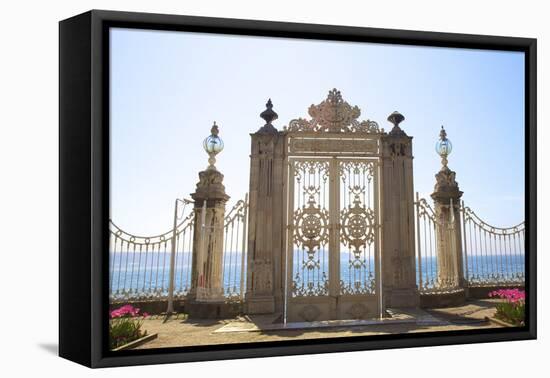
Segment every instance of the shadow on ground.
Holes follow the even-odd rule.
[[[57,356],[59,351],[58,344],[56,343],[42,343],[38,344],[39,349],[40,348],[51,354],[53,354]]]
[[[489,324],[485,317],[491,316],[494,311],[495,305],[495,300],[485,299],[480,299],[482,300],[468,301],[464,306],[443,308],[426,309],[426,311],[433,316],[457,325],[482,325]]]

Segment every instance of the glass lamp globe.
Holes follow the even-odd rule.
[[[437,142],[435,146],[435,149],[438,154],[442,157],[446,157],[447,156],[451,153],[452,149],[452,145],[451,141],[447,138],[447,135],[445,130],[443,126],[441,128],[440,134],[440,138]]]
[[[450,140],[449,139],[445,139],[441,140],[441,138],[436,144],[435,148],[437,153],[441,156],[447,156],[451,153],[452,149],[452,144]]]
[[[203,147],[206,152],[210,155],[216,155],[223,150],[224,146],[223,140],[218,136],[219,132],[218,127],[214,121],[211,131],[211,135],[204,139],[203,143]]]
[[[203,147],[205,151],[209,154],[217,154],[223,150],[224,146],[224,144],[221,138],[216,135],[213,134],[209,136],[203,141]]]

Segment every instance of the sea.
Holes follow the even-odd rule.
[[[122,252],[110,253],[110,292],[112,296],[122,295],[124,291],[128,296],[153,295],[166,295],[169,287],[170,252],[157,252],[146,255],[132,252]],[[468,262],[466,271],[471,281],[492,280],[502,281],[523,276],[525,269],[524,255],[509,256],[499,255],[478,255],[474,254],[468,256]],[[233,252],[226,255],[224,262],[224,289],[227,294],[240,294],[241,274],[247,275],[241,268],[242,254],[238,252]],[[360,269],[353,268],[348,257],[347,253],[342,253],[340,264],[340,278],[347,284],[370,277],[374,277],[374,262],[373,258],[364,260]],[[189,288],[191,277],[191,252],[178,252],[175,263],[175,283],[174,287],[177,294],[184,294]],[[328,276],[328,261],[320,261],[320,268],[313,273],[299,263],[294,264],[293,277],[298,273],[304,283],[311,282],[318,284],[322,279],[322,271]],[[435,282],[437,277],[437,259],[433,257],[423,257],[421,262],[422,268],[422,280],[424,285]],[[417,284],[420,280],[420,272],[416,263]]]

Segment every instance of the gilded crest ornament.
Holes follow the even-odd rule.
[[[356,106],[352,106],[343,99],[341,93],[336,89],[332,89],[329,93],[326,100],[317,105],[311,105],[308,110],[311,120],[301,118],[290,121],[289,126],[284,129],[290,132],[329,132],[333,133],[348,132],[375,133],[382,133],[385,131],[379,128],[378,123],[368,120],[359,122],[358,118],[361,114],[361,110]]]

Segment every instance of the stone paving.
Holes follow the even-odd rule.
[[[146,319],[143,324],[148,333],[158,333],[158,338],[138,347],[140,349],[199,345],[210,345],[287,340],[363,336],[384,334],[430,332],[490,328],[500,327],[484,319],[493,315],[495,300],[476,300],[459,307],[427,309],[388,309],[392,317],[381,320],[364,320],[324,321],[305,323],[289,323],[285,325],[278,321],[280,316],[271,315],[239,317],[235,319],[213,320],[204,320],[184,319],[180,316],[170,319],[164,324],[162,318]]]

